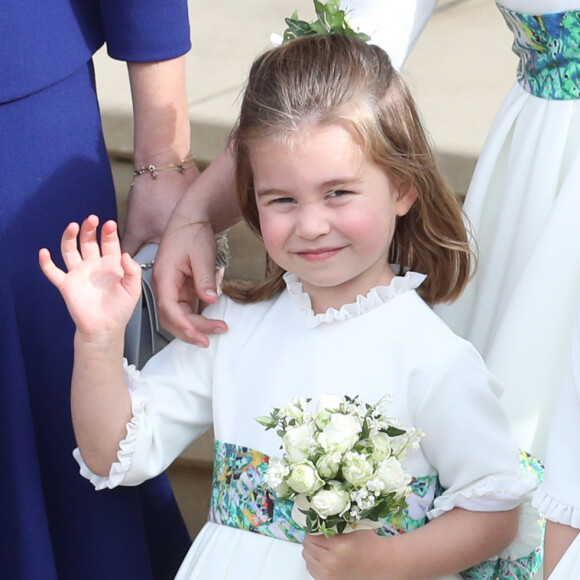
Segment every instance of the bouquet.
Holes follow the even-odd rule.
[[[380,527],[380,519],[396,514],[405,508],[412,477],[405,473],[401,461],[409,451],[417,449],[423,433],[415,428],[406,429],[395,419],[386,415],[386,408],[393,400],[389,394],[374,405],[364,404],[359,397],[324,395],[319,398],[315,413],[307,412],[311,398],[295,399],[282,408],[274,408],[269,416],[257,417],[256,421],[267,429],[276,429],[282,440],[283,457],[271,457],[264,480],[278,498],[294,500],[292,518],[309,533],[323,533],[326,537],[359,529]]]

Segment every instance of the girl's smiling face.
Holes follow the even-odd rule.
[[[362,149],[347,130],[337,125],[309,125],[301,127],[289,140],[273,137],[258,141],[250,147],[250,160],[261,230],[265,246],[271,258],[283,269],[297,275],[311,298],[314,312],[323,312],[331,307],[337,308],[355,301],[357,295],[367,293],[372,287],[389,284],[395,274],[387,261],[397,217],[407,213],[417,196],[413,188],[397,188],[390,180],[383,169],[368,159]]]

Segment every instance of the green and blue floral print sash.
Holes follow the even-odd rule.
[[[580,10],[576,10],[538,15],[521,13],[510,10],[498,4],[497,6],[514,36],[513,51],[519,58],[517,76],[519,84],[528,92],[537,97],[554,100],[567,100],[580,98]]]
[[[209,517],[209,521],[283,540],[301,543],[305,532],[291,519],[292,501],[278,499],[270,492],[263,479],[268,466],[269,457],[256,450],[215,440],[214,449],[214,472]],[[443,491],[436,476],[417,477],[411,482],[412,493],[408,500],[408,507],[404,512],[384,520],[384,525],[377,531],[380,535],[389,536],[409,532],[428,523],[426,513],[431,509],[433,502]],[[541,566],[542,555],[539,547],[533,553],[517,560],[489,560],[461,573],[466,580],[525,580],[530,579]],[[530,472],[540,473],[543,467],[526,453],[521,455],[522,468]]]

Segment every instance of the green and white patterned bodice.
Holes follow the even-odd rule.
[[[498,8],[514,36],[513,50],[519,59],[517,75],[519,84],[528,92],[540,98],[555,100],[568,100],[580,98],[580,10],[572,10],[538,15],[516,12],[497,4]]]

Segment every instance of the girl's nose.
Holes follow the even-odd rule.
[[[305,204],[299,211],[297,216],[296,233],[304,239],[314,239],[322,235],[329,233],[331,226],[326,209],[315,204]]]

